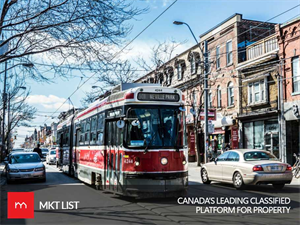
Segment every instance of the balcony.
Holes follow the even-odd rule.
[[[246,48],[247,60],[247,61],[250,60],[255,59],[261,56],[274,51],[278,50],[278,42],[276,36],[276,34],[273,34],[261,40],[250,45]]]

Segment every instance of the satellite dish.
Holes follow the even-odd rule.
[[[179,110],[183,112],[187,111],[186,110],[185,108],[181,107],[179,107]]]
[[[140,124],[141,123],[137,120],[133,120],[135,121],[132,121],[131,125],[134,126],[139,126]]]
[[[190,112],[191,114],[196,115],[195,111],[192,107],[190,110]]]
[[[125,122],[123,120],[119,120],[119,122],[118,120],[116,124],[119,129],[123,128],[125,126]]]

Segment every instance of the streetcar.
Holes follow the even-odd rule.
[[[184,96],[179,89],[162,87],[157,84],[146,84],[129,83],[121,84],[112,90],[110,95],[102,99],[97,100],[84,110],[80,111],[74,110],[64,115],[58,125],[58,129],[57,166],[64,172],[90,185],[94,185],[96,189],[105,190],[126,196],[139,197],[166,197],[177,196],[185,194],[188,186],[188,172],[185,117]]]

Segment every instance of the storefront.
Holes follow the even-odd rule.
[[[238,140],[239,142],[238,135],[238,126],[236,125],[236,121],[234,118],[233,120],[231,116],[222,116],[222,114],[221,113],[217,113],[217,117],[215,121],[212,122],[214,126],[214,132],[209,135],[210,142],[211,141],[216,138],[218,151],[224,150],[227,145],[228,145],[230,149],[237,149],[238,147]]]
[[[242,121],[243,131],[243,148],[250,149],[262,149],[272,152],[275,156],[279,158],[279,130],[278,119],[277,114],[273,115],[269,117],[259,118],[259,116],[256,116],[255,119],[247,120]],[[247,119],[244,116],[243,119]]]
[[[300,152],[300,101],[292,101],[294,102],[289,102],[284,104],[285,114],[284,116],[286,121],[286,153],[287,163],[291,164],[292,165],[294,164],[296,159],[293,155],[294,154],[298,155]]]

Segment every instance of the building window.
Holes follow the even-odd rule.
[[[173,73],[171,72],[170,71],[167,75],[167,84],[168,86],[172,84]]]
[[[212,94],[211,89],[208,94],[208,107],[211,108],[212,108]]]
[[[292,73],[294,74],[292,74],[293,78],[293,92],[300,92],[300,70],[299,57],[294,57],[292,60],[292,71],[293,69]]]
[[[266,95],[265,97],[266,91],[266,79],[261,79],[263,80],[256,81],[248,84],[248,104],[253,104],[263,102],[266,100]]]
[[[217,107],[220,108],[222,107],[222,99],[221,90],[221,86],[219,85],[217,89]]]
[[[231,64],[233,62],[232,55],[232,41],[228,41],[226,44],[226,53],[227,61],[227,65]]]
[[[229,82],[227,90],[228,98],[228,106],[233,106],[234,104],[234,98],[233,83],[231,82]]]
[[[177,76],[178,80],[181,80],[183,77],[183,69],[181,64],[179,63],[177,66]]]
[[[216,49],[216,68],[219,69],[220,67],[220,46],[217,46]]]
[[[196,72],[196,62],[194,54],[193,54],[190,61],[191,69],[191,74],[197,73]]]

